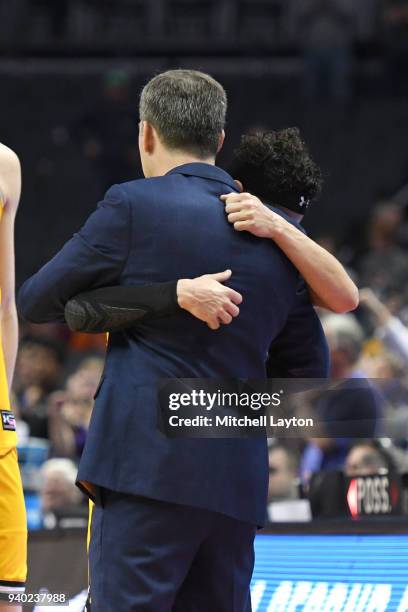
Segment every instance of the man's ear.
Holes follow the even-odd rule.
[[[223,129],[220,135],[217,149],[217,155],[221,150],[223,146],[225,139],[225,132]]]
[[[242,182],[236,179],[234,181],[238,189],[241,193],[245,190],[244,189]]]
[[[152,154],[154,150],[155,146],[155,131],[152,125],[148,121],[143,121],[140,128],[141,130],[141,135],[143,150],[148,154]]]

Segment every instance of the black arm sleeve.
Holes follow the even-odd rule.
[[[177,313],[180,309],[177,299],[177,281],[137,286],[126,286],[106,287],[82,293],[69,300],[65,307],[65,319],[71,330],[80,332],[91,333],[113,332],[126,329],[148,319],[167,316]]]

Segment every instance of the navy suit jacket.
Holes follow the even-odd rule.
[[[157,382],[163,378],[265,378],[268,348],[282,330],[295,301],[299,276],[294,267],[272,241],[235,231],[227,221],[220,195],[236,189],[233,179],[221,169],[207,164],[195,163],[177,167],[162,177],[133,181],[112,187],[83,227],[50,262],[24,284],[19,293],[19,310],[23,317],[34,322],[63,321],[65,302],[82,291],[115,284],[128,285],[158,282],[232,269],[233,273],[230,285],[244,296],[240,317],[216,332],[184,311],[170,318],[149,321],[134,329],[110,335],[104,374],[96,399],[86,444],[79,468],[78,479],[121,492],[205,508],[260,525],[264,523],[268,480],[267,448],[265,439],[168,439],[157,431]]]

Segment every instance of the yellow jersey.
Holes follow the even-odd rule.
[[[15,419],[13,413],[11,412],[6,372],[1,334],[1,325],[0,327],[0,451],[2,451],[17,446],[17,438],[15,428]],[[3,210],[3,204],[0,199],[0,224]],[[1,306],[1,287],[0,289],[0,308]]]
[[[23,491],[18,462],[17,449],[17,438],[15,430],[15,420],[10,408],[9,396],[0,325],[0,592],[22,593],[25,589],[25,583],[27,571],[27,524]],[[4,205],[0,199],[0,224]],[[0,289],[0,307],[1,305],[1,287]]]

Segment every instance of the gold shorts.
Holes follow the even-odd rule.
[[[27,526],[25,506],[21,478],[18,463],[17,448],[0,450],[0,593],[24,591],[27,571]]]

